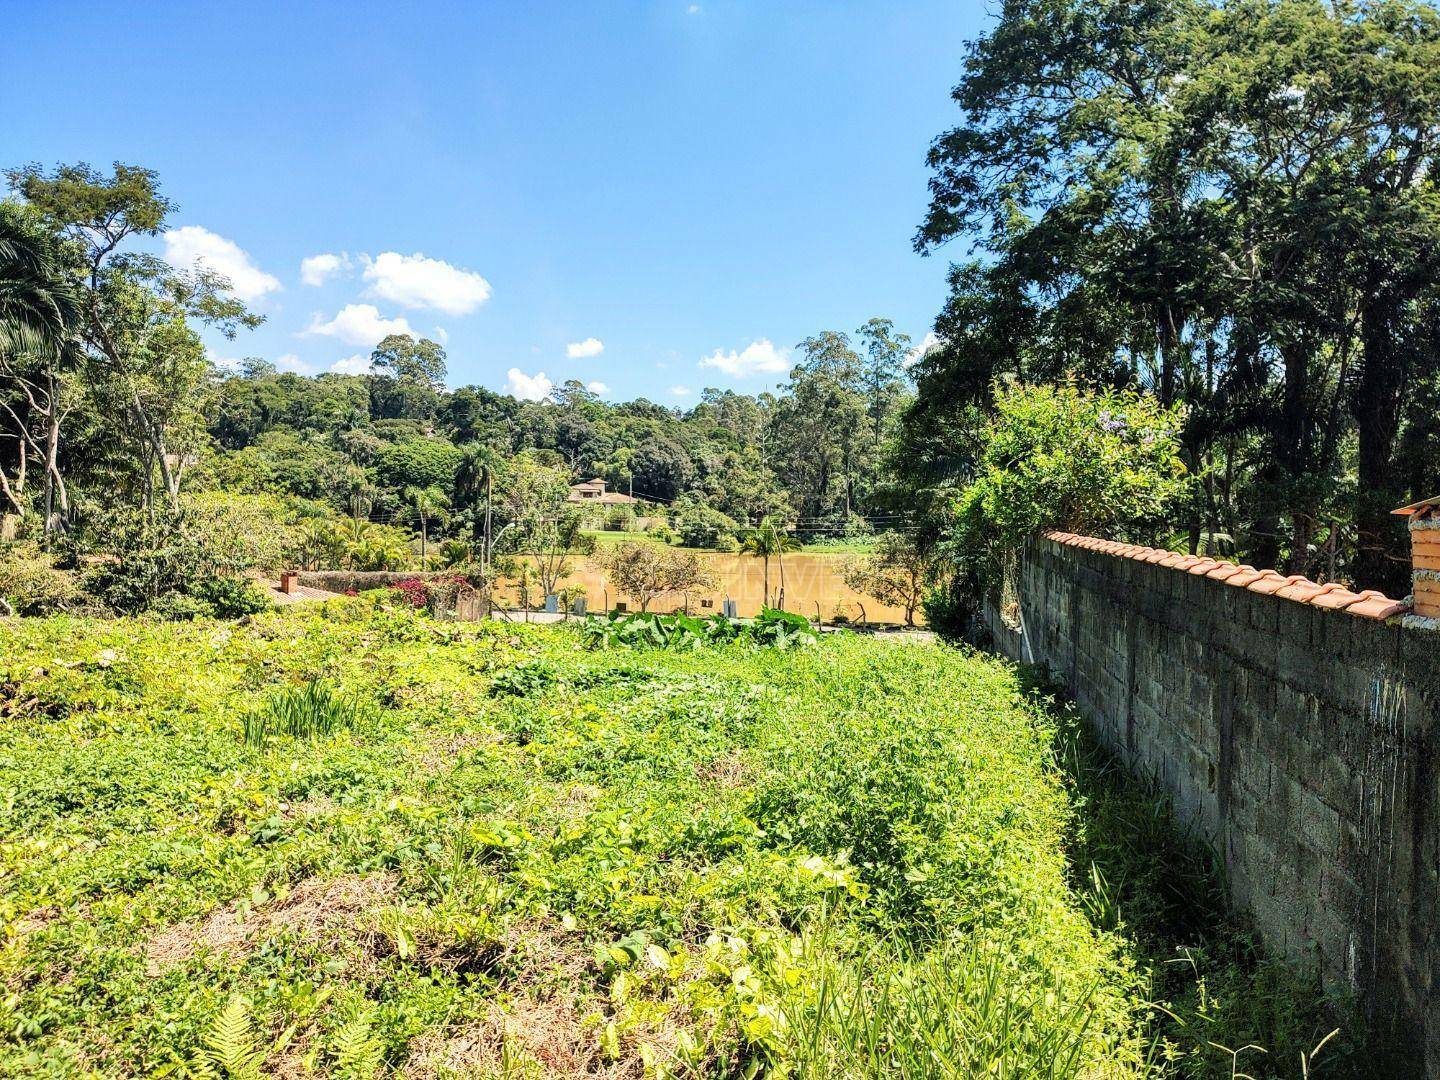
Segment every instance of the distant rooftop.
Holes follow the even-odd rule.
[[[604,505],[636,504],[641,501],[635,497],[617,492],[609,492],[605,481],[601,478],[593,478],[588,481],[577,483],[571,486],[567,501],[574,503],[594,503]]]

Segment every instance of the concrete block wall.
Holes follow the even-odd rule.
[[[1405,603],[1246,567],[1054,532],[1032,544],[1021,561],[1018,617],[986,612],[997,647],[1015,659],[1042,664],[1066,685],[1108,749],[1169,792],[1180,817],[1208,837],[1222,854],[1235,900],[1273,951],[1316,966],[1328,983],[1350,988],[1375,1026],[1411,1053],[1427,1075],[1440,1075],[1440,731],[1440,633],[1402,626]]]

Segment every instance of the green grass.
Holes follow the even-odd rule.
[[[875,545],[875,538],[862,536],[849,538],[831,538],[807,542],[799,549],[802,553],[859,555],[873,552]]]
[[[643,531],[584,530],[584,535],[593,538],[598,546],[611,546],[629,542],[647,543],[659,546],[665,546],[651,534]]]
[[[0,1076],[528,1075],[610,1069],[615,1075],[798,1076],[1230,1076],[1229,1047],[1260,1041],[1271,1053],[1240,1058],[1249,1074],[1300,1076],[1298,1059],[1328,1031],[1310,987],[1256,955],[1226,918],[1204,853],[1178,843],[1155,802],[1111,772],[1064,712],[1035,700],[1009,664],[948,648],[878,643],[843,634],[786,652],[739,643],[684,652],[586,648],[574,628],[440,623],[363,598],[278,611],[236,624],[0,619],[0,980]],[[291,733],[246,741],[246,719],[260,712],[295,718]]]

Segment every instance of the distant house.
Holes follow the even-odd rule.
[[[609,492],[605,481],[599,477],[588,481],[572,485],[566,501],[574,503],[609,505],[639,504],[641,500],[631,496],[617,492]]]

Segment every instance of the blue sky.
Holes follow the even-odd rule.
[[[980,3],[773,3],[718,0],[580,4],[464,3],[87,4],[2,2],[0,164],[123,161],[155,168],[179,209],[165,250],[178,262],[200,257],[230,275],[267,324],[233,342],[209,341],[220,359],[260,356],[306,372],[362,363],[377,334],[397,327],[445,340],[452,382],[533,393],[569,377],[603,385],[614,400],[641,396],[683,407],[707,384],[754,392],[782,381],[795,343],[820,329],[852,330],[874,314],[888,316],[919,342],[943,299],[946,256],[917,257],[910,242],[926,201],[926,145],[956,117],[947,92],[959,75],[964,43],[985,27]]]

